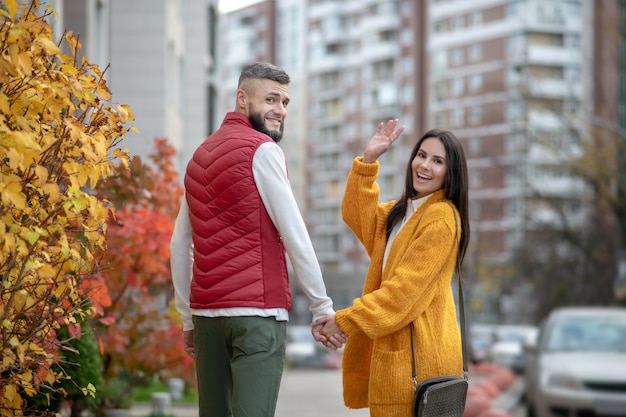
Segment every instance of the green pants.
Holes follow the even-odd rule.
[[[286,331],[286,321],[278,321],[273,317],[223,317],[211,318],[194,316],[194,342],[200,417],[274,417],[285,359]]]

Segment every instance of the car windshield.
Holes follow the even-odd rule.
[[[560,351],[583,352],[626,352],[626,323],[622,318],[602,317],[569,317],[561,319],[555,323],[549,333],[546,345],[546,350],[551,352]]]

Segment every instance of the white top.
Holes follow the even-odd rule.
[[[423,203],[430,194],[429,195],[416,199],[409,199],[407,205],[406,211],[404,216],[401,222],[397,223],[392,230],[390,234],[389,238],[387,242],[383,260],[383,269],[384,269],[393,241],[401,229],[405,224]]]
[[[297,282],[310,301],[310,310],[315,320],[329,314],[334,313],[332,301],[327,295],[319,264],[317,260],[311,240],[293,194],[287,175],[285,157],[282,149],[275,142],[266,142],[259,146],[254,155],[252,164],[254,180],[266,210],[282,238],[288,256],[293,268]],[[283,308],[263,309],[246,307],[214,309],[191,309],[189,301],[193,259],[192,232],[189,217],[189,209],[185,197],[183,197],[170,244],[171,254],[171,273],[175,291],[176,307],[182,317],[183,330],[193,330],[192,315],[211,317],[253,316],[274,317],[280,321],[288,321],[288,311]]]

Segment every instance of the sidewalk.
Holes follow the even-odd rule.
[[[523,376],[517,375],[513,384],[513,385],[503,392],[502,391],[501,395],[491,401],[493,408],[509,412],[515,408],[520,402],[524,393],[524,380]]]
[[[313,369],[289,369],[284,374],[275,417],[294,417],[294,412],[300,417],[318,416],[323,415],[327,417],[354,417],[369,416],[368,409],[350,410],[344,407],[341,395],[341,373],[337,370]],[[514,409],[519,403],[524,391],[524,382],[522,377],[516,376],[514,382],[497,397],[491,399],[491,408],[508,412]],[[170,415],[176,417],[199,417],[197,404],[173,404],[168,407]],[[130,416],[135,417],[150,417],[154,410],[152,403],[138,403],[131,409]],[[470,386],[484,378],[481,374],[470,374]]]
[[[199,416],[197,404],[186,404],[184,405],[176,404],[170,406],[170,414],[175,417],[197,417]],[[130,411],[130,416],[135,417],[149,417],[153,411],[151,403],[139,403],[134,405]]]

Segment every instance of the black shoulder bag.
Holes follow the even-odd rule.
[[[463,378],[456,375],[430,378],[418,383],[416,377],[416,366],[414,346],[414,334],[413,323],[410,324],[412,359],[412,379],[414,392],[413,417],[461,417],[464,411],[468,386],[468,368],[465,327],[465,316],[462,285],[460,275],[458,281],[458,288],[463,364]],[[453,208],[457,233],[454,235],[458,235],[458,226],[456,212]]]

